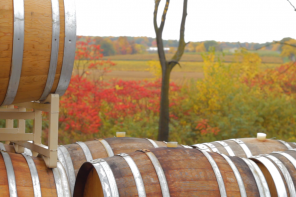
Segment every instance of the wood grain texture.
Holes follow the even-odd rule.
[[[12,103],[18,103],[36,100],[38,100],[42,94],[47,80],[51,54],[52,32],[52,11],[51,0],[26,0],[24,4],[25,12],[25,31],[23,61],[21,76],[19,85],[15,99]],[[0,78],[0,104],[2,103],[5,97],[9,81],[12,57],[13,37],[13,0],[1,0],[0,5],[0,63],[1,67]],[[63,62],[65,31],[65,21],[64,2],[63,0],[59,0],[60,10],[60,40],[57,69],[53,86],[50,93],[54,93],[57,87],[59,80]]]
[[[263,154],[268,154],[274,151],[284,151],[288,150],[286,146],[276,140],[274,140],[268,139],[264,141],[260,141],[255,138],[239,138],[240,140],[244,142],[254,156],[256,155]],[[236,157],[237,156],[246,158],[247,157],[244,151],[239,144],[231,140],[224,140],[224,142],[228,144],[233,151]],[[216,142],[211,142],[220,152],[226,155],[229,155],[225,148],[220,144]],[[293,148],[294,144],[290,143],[289,143]]]
[[[20,154],[9,153],[12,163],[15,175],[16,180],[16,184],[18,197],[23,197],[34,196],[34,193],[32,180],[30,170],[27,163],[26,159]],[[41,193],[43,197],[57,197],[56,187],[55,184],[53,174],[51,169],[47,168],[44,162],[41,158],[32,158],[36,166],[40,182],[41,189]],[[0,197],[9,197],[9,191],[7,178],[7,174],[2,154],[0,154]]]
[[[107,138],[105,139],[112,149],[112,150],[115,156],[116,155],[122,153],[129,153],[134,152],[141,149],[149,149],[154,148],[152,144],[146,139],[137,138],[125,137],[122,138],[116,137],[112,138]],[[84,153],[81,147],[77,144],[68,144],[70,145],[65,145],[65,146],[69,153],[71,157],[73,163],[74,169],[76,175],[76,177],[79,170],[83,163],[87,161]],[[93,159],[103,158],[107,158],[109,156],[108,155],[105,148],[100,141],[96,140],[92,141],[89,141],[85,142],[85,143],[89,149],[92,155]],[[163,146],[166,146],[166,144],[162,142],[158,143]],[[157,142],[159,141],[154,141]]]
[[[13,40],[13,1],[11,0],[1,0],[0,3],[0,63],[1,67],[0,78],[0,106],[4,100],[6,93],[9,81],[11,65],[12,56]]]
[[[206,196],[208,197],[221,196],[215,174],[208,160],[201,151],[195,149],[173,148],[158,148],[154,149],[150,149],[158,159],[165,174],[171,197]],[[120,197],[138,196],[138,193],[134,178],[130,168],[122,157],[118,156],[114,156],[105,159],[114,174]],[[136,164],[141,174],[145,186],[146,196],[157,197],[161,197],[162,195],[157,174],[150,160],[144,152],[134,152],[129,154]],[[82,196],[86,197],[90,196],[99,197],[103,196],[102,191],[95,189],[102,187],[97,174],[95,178],[95,170],[90,167],[91,164],[87,164],[82,167],[79,173],[75,188],[74,197]],[[226,190],[228,196],[240,196],[239,188],[232,170],[224,158],[220,155],[216,153],[210,153],[218,166],[225,184]],[[231,157],[236,159],[236,165],[242,165],[238,167],[245,184],[248,196],[255,197],[259,197],[259,193],[253,176],[249,169],[239,157]],[[89,186],[88,184],[99,184]],[[90,175],[86,175],[90,172]]]
[[[246,163],[239,157],[229,157],[234,164],[237,168],[242,178],[246,192],[248,197],[260,197],[260,196],[256,182],[254,177],[251,171]]]

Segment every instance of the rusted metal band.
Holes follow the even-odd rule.
[[[100,141],[103,145],[109,157],[115,156],[114,155],[113,151],[111,147],[106,140],[102,139],[98,139],[98,141]]]
[[[13,41],[12,62],[9,82],[5,98],[2,104],[3,105],[8,105],[12,104],[14,100],[18,90],[20,80],[23,61],[24,41],[24,0],[15,0],[13,1],[14,21],[14,25],[13,29],[14,29]]]
[[[117,156],[121,156],[126,161],[130,168],[134,177],[134,178],[136,185],[139,197],[146,197],[146,194],[143,180],[139,170],[137,166],[133,160],[129,155],[125,153],[122,153]]]
[[[285,179],[289,189],[289,192],[290,196],[296,196],[296,193],[294,184],[291,176],[285,165],[278,159],[275,157],[271,155],[263,155],[275,163],[281,171],[284,176]]]
[[[227,152],[228,152],[229,156],[235,156],[235,155],[232,149],[231,148],[226,142],[222,141],[214,141],[222,145]]]
[[[146,155],[148,156],[154,167],[158,177],[162,192],[162,196],[165,197],[170,197],[170,194],[168,185],[164,172],[160,163],[156,156],[151,152],[145,151]]]
[[[0,151],[3,157],[5,166],[6,168],[7,175],[8,181],[9,191],[10,197],[15,197],[19,196],[17,194],[16,182],[14,170],[11,159],[8,153],[2,150]]]
[[[71,192],[72,196],[74,193],[74,189],[76,178],[75,172],[74,170],[74,166],[70,155],[67,149],[63,146],[59,146],[58,149],[58,159],[63,163],[61,164],[66,165],[63,167],[65,167],[70,187]],[[60,153],[62,154],[59,154]]]
[[[225,186],[221,173],[216,163],[209,153],[207,151],[201,150],[200,150],[206,157],[211,165],[216,177],[220,192],[220,196],[223,197],[227,197]]]
[[[159,147],[155,142],[154,140],[147,138],[146,138],[153,146],[154,148],[158,148]]]
[[[222,158],[223,156],[224,158],[227,162],[233,171],[237,181],[239,187],[240,193],[241,195],[239,196],[243,197],[247,197],[247,195],[243,180],[237,168],[230,158],[227,156],[223,154],[221,154]]]
[[[210,152],[212,152],[208,147],[202,144],[195,144],[191,146],[200,150],[204,150]]]
[[[286,189],[284,182],[284,181],[281,176],[281,175],[276,167],[271,161],[264,157],[260,156],[255,156],[257,157],[251,157],[250,159],[257,161],[258,161],[264,165],[267,169],[272,177],[274,183],[277,191],[277,196],[280,197],[288,197]]]
[[[213,144],[209,143],[202,143],[205,145],[209,147],[213,152],[220,153],[219,151]]]
[[[247,164],[253,175],[256,182],[256,184],[260,194],[260,197],[271,197],[271,196],[268,185],[264,176],[259,167],[252,160],[244,158],[240,158]]]
[[[285,145],[288,150],[294,149],[288,144],[288,143],[282,140],[276,140],[278,141],[284,145]]]
[[[89,161],[93,160],[92,154],[91,153],[87,145],[83,142],[76,142],[76,144],[77,144],[81,147],[83,151],[87,161]]]
[[[60,26],[60,20],[59,5],[59,1],[57,0],[51,0],[52,8],[52,35],[51,54],[50,63],[47,80],[46,83],[44,90],[39,100],[43,101],[44,100],[45,100],[50,93],[51,90],[54,82],[56,71],[58,60],[59,46]]]
[[[75,0],[64,0],[65,18],[65,33],[64,52],[63,63],[60,77],[58,85],[55,93],[60,95],[61,96],[64,94],[68,87],[72,74],[74,63],[75,58],[76,42],[76,11]]]
[[[23,156],[26,160],[28,164],[30,171],[33,185],[34,197],[40,197],[42,196],[41,191],[40,181],[39,178],[36,166],[32,158],[28,155],[24,153],[22,153]]]
[[[237,143],[242,148],[245,153],[247,157],[248,158],[253,156],[250,150],[244,142],[238,139],[229,139]]]

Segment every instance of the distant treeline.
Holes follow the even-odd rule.
[[[81,41],[87,40],[90,38],[95,42],[92,44],[97,44],[101,46],[102,52],[104,56],[118,55],[133,54],[141,54],[145,53],[154,52],[155,54],[155,50],[148,50],[152,47],[156,47],[156,42],[155,38],[147,37],[98,37],[82,36],[78,36],[76,40]],[[210,48],[215,47],[216,51],[224,51],[233,52],[237,49],[242,47],[251,51],[260,50],[275,51],[282,52],[282,43],[291,40],[291,38],[285,38],[280,41],[276,42],[258,43],[251,43],[243,42],[245,43],[233,42],[221,42],[210,40],[211,41],[195,42],[190,42],[186,47],[185,52],[205,52],[210,50]],[[178,45],[178,40],[163,40],[164,47],[169,48],[168,53],[173,53],[176,49]]]

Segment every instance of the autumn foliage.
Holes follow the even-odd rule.
[[[295,99],[296,91],[296,63],[287,63],[277,68],[260,70],[261,61],[260,57],[245,50],[238,50],[235,55],[234,63],[225,63],[222,57],[217,57],[214,51],[204,54],[204,79],[193,83],[180,86],[171,82],[170,97],[170,139],[185,144],[191,144],[203,141],[210,141],[240,137],[255,137],[257,132],[265,132],[270,137],[275,137],[287,140],[295,140],[296,116],[295,112],[296,104]],[[87,54],[90,61],[84,66],[79,65],[80,72],[72,77],[71,83],[65,95],[61,97],[60,110],[60,129],[59,140],[61,144],[114,136],[116,131],[126,131],[128,136],[135,137],[146,137],[156,139],[157,135],[159,110],[159,102],[161,82],[159,78],[160,65],[155,62],[149,62],[151,71],[156,75],[155,80],[125,81],[117,79],[104,80],[104,71],[109,72],[111,66],[116,66],[110,61],[102,60],[101,50],[99,46],[91,46],[92,40],[86,44],[82,42],[77,51],[77,61],[84,59]],[[89,77],[91,72],[102,70],[102,77],[94,79]],[[92,59],[92,54],[100,58]]]

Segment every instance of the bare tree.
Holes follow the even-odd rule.
[[[166,15],[169,8],[170,0],[166,0],[166,3],[163,12],[160,25],[158,27],[157,18],[158,10],[161,0],[155,0],[154,19],[154,27],[156,35],[156,39],[157,43],[159,60],[161,65],[162,71],[162,82],[161,91],[160,110],[159,127],[158,140],[162,140],[168,141],[169,135],[169,88],[170,74],[172,70],[177,64],[180,65],[179,62],[183,54],[186,45],[184,36],[185,28],[185,23],[187,15],[187,8],[188,0],[184,0],[183,5],[183,11],[180,32],[179,44],[178,49],[170,61],[167,61],[164,50],[162,35],[165,24],[166,19]]]

